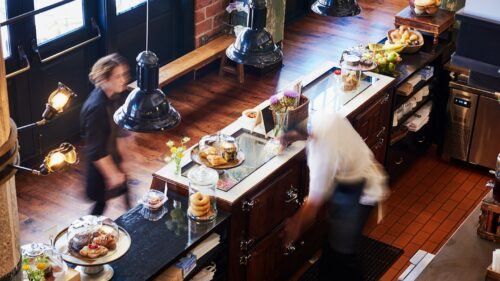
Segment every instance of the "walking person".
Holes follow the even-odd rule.
[[[319,112],[312,116],[312,131],[307,144],[307,160],[310,172],[309,194],[300,210],[286,222],[284,242],[286,246],[298,239],[301,233],[315,221],[319,211],[326,205],[327,209],[327,240],[324,245],[320,265],[320,280],[336,280],[345,281],[363,280],[361,265],[359,259],[360,243],[362,236],[362,231],[374,206],[387,196],[387,178],[383,169],[376,161],[370,149],[346,118],[335,114]],[[287,135],[297,139],[308,137],[295,131]]]
[[[117,54],[111,54],[100,59],[94,64],[89,75],[89,80],[95,87],[83,105],[80,115],[81,128],[85,138],[85,151],[87,158],[86,191],[87,197],[95,202],[91,215],[102,215],[106,207],[106,200],[125,194],[125,205],[130,208],[125,174],[121,166],[122,158],[117,147],[117,140],[121,129],[113,122],[113,114],[118,106],[117,102],[126,89],[129,78],[128,72],[129,68],[125,59]]]

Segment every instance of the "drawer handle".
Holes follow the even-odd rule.
[[[390,97],[388,93],[387,93],[381,101],[380,104],[382,104],[382,105],[388,102],[389,101],[389,97]]]
[[[258,200],[249,200],[251,201],[246,200],[242,202],[242,209],[243,211],[247,211],[247,212],[251,210],[255,205],[256,204],[258,203]]]
[[[378,138],[382,137],[383,133],[385,132],[386,128],[387,127],[383,126],[382,127],[378,133],[377,133],[376,137]]]
[[[248,240],[242,240],[240,243],[240,250],[244,251],[248,250],[248,249],[254,242],[253,238]]]
[[[421,139],[417,140],[418,143],[424,143],[426,139],[424,135]]]
[[[399,160],[394,162],[396,165],[400,165],[404,162],[404,158],[401,156]]]
[[[384,138],[379,138],[377,143],[374,148],[376,150],[381,148],[384,143],[385,139],[384,141]]]
[[[297,247],[292,243],[286,247],[285,246],[285,250],[283,254],[286,256],[291,254],[297,250]],[[302,246],[306,243],[303,241],[302,241],[298,244],[301,246]]]
[[[285,203],[290,203],[294,202],[298,204],[298,189],[294,188],[292,184],[290,188],[286,193],[287,199],[286,198]]]
[[[251,254],[246,255],[240,256],[240,261],[239,259],[240,265],[247,265],[251,258]]]

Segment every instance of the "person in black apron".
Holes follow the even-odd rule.
[[[376,165],[372,152],[346,118],[338,115],[321,112],[315,114],[312,118],[312,130],[307,144],[308,164],[310,173],[309,194],[300,210],[291,218],[287,220],[285,228],[284,245],[288,246],[300,237],[301,233],[315,221],[318,213],[323,207],[327,207],[327,238],[324,245],[320,262],[320,280],[327,280],[352,281],[363,280],[363,273],[359,256],[362,231],[374,206],[386,196],[386,176],[372,167]],[[308,135],[292,131],[289,135],[297,140]]]
[[[91,215],[102,215],[105,209],[107,200],[114,197],[125,194],[126,206],[130,208],[125,174],[120,166],[122,158],[117,148],[117,138],[121,131],[113,120],[113,115],[118,106],[121,95],[126,89],[128,81],[128,66],[126,60],[118,54],[112,54],[98,60],[92,68],[89,79],[95,87],[83,105],[80,115],[81,128],[85,139],[85,151],[87,158],[86,193],[89,199],[95,202]]]

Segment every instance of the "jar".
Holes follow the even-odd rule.
[[[213,169],[209,168],[204,165],[202,165],[190,170],[187,176],[189,181],[189,205],[187,213],[190,218],[196,221],[210,221],[216,218],[217,214],[216,199],[216,187],[219,177],[218,173]]]
[[[409,4],[412,11],[416,16],[432,16],[437,13],[441,4],[441,0],[409,0]]]
[[[360,84],[361,76],[361,71],[359,70],[351,70],[346,68],[342,68],[341,75],[341,89],[345,92],[351,92],[357,90]]]
[[[61,256],[52,246],[40,243],[32,243],[21,246],[22,258],[22,266],[24,279],[29,280],[35,280],[34,275],[43,275],[45,279],[63,278],[68,268]]]

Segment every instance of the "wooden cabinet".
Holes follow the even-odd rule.
[[[376,159],[383,164],[385,161],[386,150],[387,144],[389,123],[390,119],[391,97],[389,93],[384,93],[376,97],[374,102],[370,104],[363,109],[351,119],[353,126],[373,152]]]
[[[324,231],[322,230],[323,221],[319,220],[316,224],[310,227],[297,243],[288,248],[284,247],[282,239],[285,219],[291,216],[298,210],[308,190],[308,171],[305,158],[305,152],[301,152],[244,194],[237,200],[231,203],[218,198],[218,208],[231,213],[229,236],[229,255],[228,262],[229,280],[287,280],[309,259],[320,249]],[[182,194],[188,195],[187,187],[173,181],[168,181],[169,188]],[[164,186],[164,179],[153,177],[152,188],[161,190]]]

